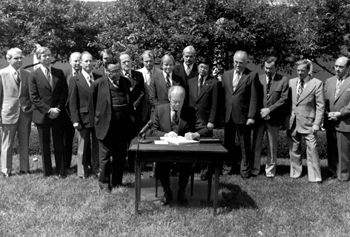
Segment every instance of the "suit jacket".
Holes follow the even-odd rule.
[[[262,93],[262,88],[257,73],[253,72],[246,68],[243,72],[235,91],[233,93],[233,83],[232,85],[234,71],[233,69],[229,71],[224,72],[222,79],[222,85],[224,90],[225,98],[225,123],[229,122],[230,118],[232,117],[233,122],[237,124],[246,124],[248,118],[257,119],[260,115],[259,111],[262,105],[263,96]]]
[[[209,122],[215,124],[218,118],[219,94],[221,86],[221,82],[208,75],[205,82],[200,91],[198,96],[198,76],[190,79],[187,85],[187,92],[189,100],[189,106],[197,108],[203,120],[206,124]]]
[[[327,128],[334,127],[337,131],[342,132],[350,132],[350,76],[344,79],[343,84],[340,89],[336,100],[335,97],[335,92],[337,80],[336,76],[326,79],[325,86],[325,99],[326,107],[325,105],[326,116],[328,116],[328,112],[340,112],[342,116],[336,121],[330,121],[325,117],[324,122],[324,126],[327,130]]]
[[[111,95],[109,85],[109,80],[105,75],[98,80],[94,81],[90,88],[90,93],[91,93],[89,102],[90,106],[90,121],[93,121],[96,133],[96,137],[100,140],[103,140],[106,136],[110,126],[112,112]],[[130,97],[130,80],[120,75],[119,88],[123,90],[126,96],[129,108],[130,119],[135,123],[135,118],[133,115],[133,103]]]
[[[20,69],[20,76],[21,80],[19,88],[16,83],[14,78],[12,65],[0,70],[0,102],[1,122],[4,124],[13,124],[17,123],[19,116],[20,112],[22,112],[27,116],[31,117],[33,108],[32,104],[30,100],[28,85],[28,80],[30,72],[24,69]]]
[[[160,73],[162,73],[162,71],[158,68],[154,66],[152,70],[152,74],[149,82],[147,84],[146,80],[147,76],[147,72],[148,70],[144,67],[140,69],[136,70],[143,74],[145,91],[145,95],[141,106],[141,117],[142,121],[146,121],[146,120],[150,119],[151,114],[152,106],[149,95],[150,88],[151,82],[155,75],[155,74]]]
[[[69,97],[68,95],[69,101],[69,107],[72,123],[79,123],[84,128],[88,128],[93,127],[93,122],[94,121],[90,120],[89,109],[90,87],[82,73],[80,72],[75,76],[71,78],[69,86]],[[97,74],[93,73],[94,80],[98,80],[101,76]]]
[[[206,126],[201,118],[197,109],[190,107],[183,106],[180,116],[179,120],[178,129],[176,133],[180,136],[184,136],[188,132],[198,132],[201,137],[209,136],[210,134],[209,130]],[[169,132],[172,131],[171,126],[171,111],[170,104],[169,103],[165,104],[158,105],[155,109],[154,122],[151,131],[152,136],[160,137]]]
[[[103,65],[102,65],[98,68],[93,70],[93,73],[97,74],[101,76],[106,76],[105,71],[105,69]]]
[[[308,81],[303,91],[298,100],[297,99],[297,94],[296,87],[297,89],[298,78],[294,78],[289,80],[289,98],[290,102],[289,107],[290,108],[288,118],[289,116],[289,125],[286,129],[292,129],[295,122],[295,127],[298,132],[306,134],[311,133],[311,129],[313,125],[317,125],[321,126],[325,109],[325,104],[323,86],[323,82],[318,79],[314,78]]]
[[[56,120],[61,120],[66,116],[65,109],[65,105],[67,100],[68,94],[68,88],[64,74],[62,70],[52,67],[51,68],[52,81],[53,87],[51,88],[47,79],[40,67],[34,71],[30,74],[29,81],[29,91],[30,97],[32,102],[35,107],[33,113],[33,122],[37,124],[46,124],[52,122],[48,115],[48,111],[52,108],[57,108],[61,110],[60,114]]]
[[[134,70],[131,70],[131,74],[130,83],[131,84],[130,91],[130,97],[133,103],[133,106],[139,114],[141,111],[142,101],[143,101],[145,93],[144,80],[142,73],[139,72]]]
[[[151,81],[150,86],[150,90],[149,92],[150,102],[155,109],[156,105],[162,104],[170,102],[168,98],[168,91],[163,73],[163,71],[159,71],[157,70],[154,75],[154,76]],[[172,73],[172,77],[173,85],[179,85],[185,88],[185,86],[181,78],[182,77],[177,76],[176,74]]]
[[[194,77],[198,76],[198,69],[196,64],[194,64],[190,74],[191,75],[187,76],[186,71],[184,67],[183,61],[181,64],[175,66],[173,72],[174,73],[178,76],[181,77],[183,82],[186,87],[188,80]]]
[[[270,119],[266,121],[273,125],[281,125],[283,122],[286,115],[286,106],[288,102],[288,78],[280,74],[276,73],[271,83],[269,94],[267,96],[267,84],[266,80],[267,76],[266,74],[259,75],[259,80],[263,87],[264,95],[263,104],[263,108],[270,108],[270,115],[269,113]]]

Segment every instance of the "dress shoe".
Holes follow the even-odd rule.
[[[3,176],[7,178],[11,177],[13,175],[10,173],[5,173],[7,174],[3,173],[2,174]]]
[[[179,191],[177,197],[177,199],[180,205],[185,206],[189,205],[188,204],[188,200],[186,196],[184,191]]]
[[[161,201],[160,202],[161,205],[164,206],[169,205],[170,201],[174,200],[173,199],[173,195],[171,191],[167,192],[165,192],[163,197]]]
[[[22,170],[18,173],[21,175],[25,175],[23,174],[29,175],[32,173],[29,171],[22,171]]]
[[[83,176],[79,176],[80,179],[87,179],[89,177],[85,175]]]

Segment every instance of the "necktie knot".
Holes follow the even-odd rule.
[[[166,74],[166,87],[169,89],[171,87],[170,76],[169,74]]]
[[[125,77],[130,78],[130,76],[129,72],[125,72]]]

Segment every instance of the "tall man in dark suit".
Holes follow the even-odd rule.
[[[185,89],[180,86],[174,86],[169,89],[169,99],[170,103],[160,105],[156,107],[154,115],[154,123],[151,131],[152,135],[160,137],[162,136],[171,137],[183,136],[187,139],[192,140],[201,137],[209,135],[209,130],[205,125],[198,112],[195,108],[189,107],[184,105],[185,95],[186,97]],[[156,174],[161,182],[164,192],[164,196],[160,203],[163,205],[168,205],[173,198],[172,192],[170,188],[170,170],[173,164],[169,163],[156,162]],[[182,163],[180,166],[179,179],[178,200],[181,205],[187,205],[188,201],[186,196],[185,191],[191,171],[192,164],[186,163]]]
[[[105,76],[107,70],[106,66],[106,62],[114,57],[113,52],[109,49],[104,49],[100,52],[99,53],[101,62],[101,66],[97,69],[94,70],[94,73],[98,74],[102,76]]]
[[[135,119],[133,115],[133,102],[130,93],[130,80],[120,75],[120,63],[113,60],[106,62],[107,71],[106,75],[92,84],[91,89],[91,95],[90,99],[91,111],[90,116],[92,116],[91,121],[94,121],[95,131],[100,144],[100,166],[99,185],[102,190],[109,193],[113,187],[118,187],[122,185],[123,172],[127,150],[127,144],[130,140],[130,131],[134,129],[134,125]],[[112,181],[110,178],[111,164],[112,166]],[[110,160],[111,156],[113,156],[112,165]]]
[[[69,112],[69,97],[66,104],[66,105],[68,116],[64,116],[63,120],[64,124],[63,129],[62,127],[63,135],[63,140],[64,144],[63,145],[64,151],[63,151],[65,158],[65,168],[68,169],[70,168],[72,158],[73,142],[75,131]],[[80,64],[81,54],[80,52],[75,52],[70,55],[69,62],[71,66],[72,67],[64,71],[65,77],[66,77],[67,85],[69,85],[70,79],[74,76],[75,76],[80,72],[81,68]]]
[[[12,48],[7,51],[6,58],[9,63],[9,66],[0,70],[0,123],[2,128],[1,139],[1,173],[7,177],[11,176],[14,139],[17,133],[19,144],[19,156],[20,174],[29,174],[29,156],[28,152],[29,146],[29,140],[31,129],[32,113],[33,107],[29,97],[28,80],[30,74],[27,70],[21,69],[23,56],[22,51],[18,48]]]
[[[74,128],[78,131],[78,141],[77,164],[77,175],[81,178],[86,178],[89,174],[89,167],[91,167],[91,173],[97,177],[99,173],[99,143],[96,137],[93,122],[90,118],[89,113],[89,108],[90,88],[93,82],[101,77],[101,76],[92,72],[93,68],[93,56],[88,52],[83,52],[81,56],[81,64],[82,70],[75,76],[71,78],[69,86],[69,108]],[[92,144],[92,150],[91,147],[91,142]]]
[[[198,109],[200,115],[206,125],[211,133],[215,125],[218,121],[219,109],[219,94],[221,87],[221,82],[215,79],[209,74],[210,70],[210,61],[207,59],[201,59],[199,62],[198,69],[199,75],[193,78],[188,81],[187,86],[189,102],[189,106]],[[203,164],[203,168],[201,174],[201,180],[207,180],[208,176],[208,164]]]
[[[174,67],[174,74],[175,74],[181,77],[185,86],[187,86],[187,84],[188,80],[198,75],[198,71],[197,66],[195,63],[196,56],[196,52],[193,46],[188,46],[184,48],[183,53],[183,63]]]
[[[350,60],[346,57],[341,57],[336,60],[334,68],[337,75],[326,80],[325,87],[325,97],[326,109],[324,121],[324,127],[326,128],[327,140],[327,149],[328,167],[333,177],[338,177],[339,180],[344,181],[348,181],[350,178],[350,160],[349,156],[350,152],[350,77],[349,69],[350,71]]]
[[[249,178],[251,174],[252,161],[251,146],[250,140],[252,125],[254,124],[259,111],[258,100],[262,100],[262,95],[258,76],[257,72],[253,72],[246,68],[248,57],[247,53],[243,51],[237,51],[234,56],[234,69],[224,72],[222,78],[222,82],[225,98],[225,146],[228,150],[232,158],[225,163],[232,166],[231,171],[239,161],[234,156],[233,149],[235,145],[235,137],[237,132],[242,152],[242,158],[240,164],[240,173],[243,178]]]
[[[277,144],[280,126],[284,120],[286,105],[288,97],[288,81],[287,77],[280,75],[277,71],[277,58],[272,56],[266,59],[264,68],[266,73],[259,75],[260,82],[263,86],[263,107],[260,111],[260,119],[258,119],[254,129],[253,149],[254,155],[254,161],[252,171],[252,175],[256,176],[260,173],[261,152],[264,133],[266,132],[267,136],[267,157],[265,169],[266,177],[274,177],[276,172]]]
[[[164,55],[161,60],[161,63],[163,71],[157,71],[151,81],[150,86],[149,95],[150,101],[152,104],[153,108],[160,104],[169,103],[168,91],[170,87],[175,85],[179,85],[184,87],[185,85],[181,78],[173,73],[175,62],[174,58],[170,55]]]
[[[310,68],[310,63],[306,60],[301,60],[296,63],[297,69],[298,77],[289,80],[289,113],[287,119],[289,116],[289,123],[287,127],[288,142],[291,165],[290,170],[290,177],[294,178],[298,178],[302,176],[301,143],[303,137],[307,147],[307,158],[308,178],[310,182],[322,182],[319,157],[316,147],[317,145],[316,134],[320,129],[321,124],[323,120],[323,116],[325,111],[325,106],[323,84],[319,79],[314,78],[310,78],[309,74]]]
[[[52,174],[51,154],[50,147],[51,134],[52,133],[57,177],[60,179],[66,177],[65,173],[63,147],[62,120],[68,93],[67,83],[62,70],[51,67],[51,52],[49,48],[45,47],[39,47],[35,52],[41,66],[31,73],[29,79],[29,91],[31,100],[35,107],[33,113],[33,121],[36,125],[38,130],[40,145],[42,153],[43,168],[44,176],[48,176]]]

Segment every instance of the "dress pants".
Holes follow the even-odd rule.
[[[73,143],[75,132],[75,130],[72,123],[69,118],[66,118],[67,120],[69,119],[69,121],[65,121],[62,129],[63,131],[63,151],[65,163],[65,168],[68,169],[70,168],[72,159]]]
[[[128,129],[130,129],[130,123],[127,118],[116,119],[112,117],[109,129],[106,136],[103,140],[99,140],[100,146],[100,156],[99,163],[100,167],[99,184],[100,188],[105,189],[110,189],[115,186],[122,185],[122,180],[124,167],[126,159],[127,151],[127,145],[129,138]],[[111,174],[112,176],[112,183],[111,180]],[[110,160],[112,155],[112,161]]]
[[[55,158],[56,170],[56,174],[64,175],[65,173],[63,149],[63,140],[62,123],[58,120],[53,119],[47,124],[36,124],[38,132],[40,145],[42,153],[43,171],[44,176],[48,176],[52,175],[52,170],[51,153],[50,144],[51,138],[50,134],[52,130],[53,146]]]
[[[1,157],[1,169],[2,173],[6,174],[11,173],[12,169],[13,146],[16,133],[18,138],[19,144],[18,149],[20,165],[20,171],[25,171],[25,172],[29,171],[29,140],[31,129],[31,120],[32,122],[31,113],[29,116],[21,112],[20,113],[17,123],[13,124],[2,124],[2,134]]]
[[[265,168],[265,172],[267,177],[274,177],[276,172],[277,149],[277,143],[280,127],[279,125],[272,125],[265,121],[263,123],[258,125],[254,130],[253,141],[254,161],[252,171],[252,175],[258,175],[260,170],[261,162],[261,154],[263,138],[265,131],[267,135],[267,158]]]
[[[224,143],[225,147],[229,152],[229,160],[225,161],[228,166],[237,166],[240,161],[240,173],[243,178],[246,178],[250,176],[251,169],[252,165],[251,142],[250,143],[251,135],[251,128],[246,125],[236,124],[231,120],[225,124],[224,133]],[[241,161],[238,160],[239,156],[234,152],[235,142],[235,138],[237,132],[239,142],[241,147]]]
[[[77,162],[77,175],[80,177],[88,176],[89,172],[89,167],[91,167],[91,170],[93,174],[97,175],[99,172],[99,142],[97,138],[96,137],[94,128],[83,128],[77,132],[78,141]],[[92,144],[92,148],[91,150],[91,146]]]
[[[155,168],[156,175],[159,179],[162,185],[165,194],[166,193],[170,191],[171,191],[170,186],[170,171],[173,167],[173,163],[169,162],[157,162],[156,165],[156,170]],[[188,180],[191,174],[192,168],[192,163],[179,163],[179,187],[178,191],[181,192],[185,192],[186,187],[188,183]]]
[[[316,148],[317,144],[316,139],[316,135],[312,134],[313,133],[307,134],[301,134],[297,132],[295,128],[287,131],[289,151],[291,164],[290,169],[290,177],[295,178],[299,178],[302,174],[301,146],[301,141],[303,137],[305,141],[307,146],[307,160],[308,178],[310,182],[318,182],[322,181],[319,158],[318,153]]]

